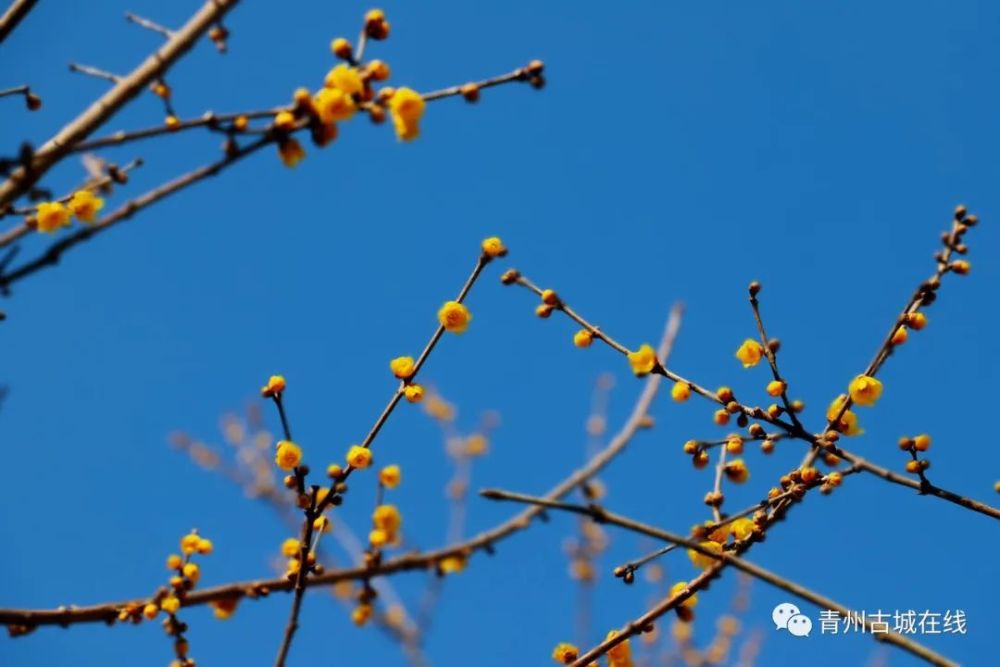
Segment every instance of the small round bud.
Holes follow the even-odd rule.
[[[338,37],[331,41],[331,51],[339,58],[346,60],[350,60],[353,56],[353,51],[351,43],[346,39],[342,37]]]

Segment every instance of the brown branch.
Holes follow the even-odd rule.
[[[12,3],[0,18],[0,43],[2,43],[26,16],[37,2],[39,0],[14,0]]]
[[[300,537],[299,568],[294,579],[293,600],[289,616],[275,663],[275,667],[284,667],[295,633],[299,627],[298,619],[306,587],[306,581],[308,573],[312,568],[308,561],[308,556],[310,552],[315,518],[322,514],[317,512],[317,495],[319,490],[319,486],[314,486],[310,495],[309,507],[306,509]]]
[[[43,145],[33,156],[29,165],[18,169],[5,181],[0,184],[0,209],[27,191],[75,145],[108,120],[121,108],[166,71],[172,64],[189,50],[197,39],[237,4],[238,0],[208,0],[172,38],[168,40],[155,52]]]
[[[216,175],[222,170],[273,141],[271,137],[264,137],[215,162],[210,163],[159,186],[128,202],[92,225],[82,228],[73,234],[52,243],[43,254],[10,272],[0,275],[0,290],[6,290],[15,282],[48,266],[56,265],[65,251],[109,229],[118,223],[128,220],[139,211],[175,193],[208,177]]]
[[[429,569],[445,558],[468,555],[479,550],[492,553],[494,544],[524,529],[542,513],[542,509],[533,506],[460,544],[451,545],[429,552],[406,554],[370,567],[359,567],[329,571],[306,580],[305,587],[330,585],[342,581],[365,579],[408,571]],[[554,501],[565,496],[599,472],[627,447],[632,438],[646,420],[650,406],[662,380],[660,376],[653,375],[648,378],[632,412],[622,427],[603,450],[599,452],[582,467],[557,484],[544,497]],[[133,602],[143,602],[145,598],[132,601],[106,603],[81,607],[61,607],[54,610],[0,609],[0,624],[33,627],[45,625],[68,625],[92,622],[114,623],[120,609]],[[285,578],[237,582],[193,591],[182,600],[182,606],[195,606],[221,599],[264,596],[272,591],[290,591],[294,583]],[[676,304],[671,311],[658,352],[661,359],[668,358],[681,323],[682,307]]]
[[[895,484],[908,487],[918,491],[922,495],[930,495],[953,503],[976,512],[989,516],[995,519],[1000,519],[1000,510],[984,503],[953,492],[931,484],[922,484],[918,481],[891,471],[843,449],[833,449],[835,454],[851,463],[857,468],[886,480]]]
[[[850,617],[850,610],[834,601],[770,571],[727,552],[717,553],[703,547],[698,542],[662,529],[608,511],[596,505],[586,506],[554,501],[532,496],[500,490],[484,490],[480,494],[490,499],[514,501],[588,516],[600,523],[610,523],[634,532],[682,546],[718,560],[717,564],[707,569],[695,581],[703,577],[710,571],[718,572],[726,565],[730,565],[775,587],[797,596],[822,608],[836,611],[843,617]],[[604,642],[579,658],[573,665],[587,665],[618,643],[643,630],[656,618],[685,600],[699,587],[692,582],[682,591],[669,597],[637,621],[631,623],[615,637]],[[894,632],[878,633],[872,632],[873,623],[865,622],[866,628],[876,640],[892,644],[934,665],[954,667],[955,663],[924,646]],[[651,617],[653,611],[660,612]]]

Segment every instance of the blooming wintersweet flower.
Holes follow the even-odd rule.
[[[89,190],[80,190],[75,193],[68,203],[68,207],[73,214],[80,220],[86,223],[90,223],[94,222],[98,212],[104,207],[104,200],[94,194]]]
[[[347,463],[357,469],[363,469],[369,467],[372,461],[372,453],[366,448],[354,445],[349,450],[346,456]]]
[[[730,529],[736,540],[744,540],[751,536],[755,529],[755,525],[753,521],[745,517],[742,517],[731,522]]]
[[[404,387],[403,393],[407,401],[411,403],[418,403],[423,400],[425,393],[424,386],[417,384],[409,384]]]
[[[851,436],[860,435],[863,431],[858,424],[858,419],[855,413],[849,409],[844,411],[836,424],[833,424],[837,431],[847,436]],[[837,418],[846,402],[848,398],[846,394],[841,394],[831,402],[827,412],[827,419],[831,421]]]
[[[693,549],[688,549],[687,553],[689,558],[695,566],[701,569],[705,569],[718,560]],[[722,545],[713,541],[708,540],[698,543],[702,548],[713,553],[722,553]]]
[[[439,322],[444,329],[449,332],[459,334],[465,332],[472,318],[472,316],[468,309],[461,303],[454,301],[448,301],[442,306],[438,312],[438,318]]]
[[[69,226],[70,222],[70,212],[61,202],[43,202],[36,205],[36,212],[37,228],[39,232],[51,233],[62,227]]]
[[[649,344],[642,344],[638,351],[628,353],[628,360],[633,372],[637,376],[643,376],[652,372],[658,364],[655,350]]]
[[[394,376],[400,379],[408,379],[415,373],[416,367],[413,357],[407,356],[401,356],[391,360],[389,366]]]
[[[747,338],[736,351],[735,355],[743,364],[744,368],[756,366],[762,359],[764,352],[763,347],[757,340]]]
[[[271,375],[266,385],[261,388],[261,395],[266,398],[280,396],[284,391],[287,384],[285,378],[280,375]]]
[[[401,141],[409,141],[419,136],[419,122],[425,111],[426,103],[422,96],[417,92],[409,88],[403,87],[396,90],[389,101],[389,108],[397,136]]]
[[[557,664],[568,665],[575,661],[579,654],[579,650],[575,645],[567,643],[560,643],[553,649],[552,658]]]
[[[300,447],[291,441],[283,440],[277,443],[275,461],[279,468],[288,471],[292,470],[300,464],[302,457],[302,452]]]
[[[686,382],[676,382],[671,389],[671,396],[674,401],[679,402],[683,402],[689,399],[691,392],[691,386]]]
[[[849,384],[849,393],[852,401],[861,406],[873,406],[880,397],[883,390],[883,386],[881,382],[873,377],[865,375],[859,375]]]
[[[628,638],[608,650],[607,654],[609,662],[609,667],[632,667],[631,648]],[[618,634],[618,630],[612,630],[607,634],[606,641],[615,638]]]
[[[580,348],[585,348],[590,346],[593,341],[593,335],[588,329],[582,329],[574,334],[573,341],[576,346]]]
[[[670,595],[673,596],[677,595],[688,588],[688,583],[684,581],[678,581],[670,589]],[[681,606],[692,608],[697,604],[698,599],[696,594],[693,593],[685,599],[681,604]]]
[[[390,465],[381,469],[379,473],[379,480],[382,485],[390,489],[396,488],[399,484],[401,480],[401,468],[397,465]]]
[[[356,110],[356,106],[352,97],[338,88],[324,88],[317,92],[313,99],[313,105],[323,124],[331,124],[336,122],[350,119]]]
[[[326,76],[324,82],[325,87],[332,89],[337,89],[348,95],[360,95],[364,90],[364,85],[360,74],[357,69],[346,64],[341,63],[333,67]]]
[[[492,258],[503,257],[508,253],[507,248],[499,237],[490,237],[483,240],[481,245],[483,253],[486,257]]]

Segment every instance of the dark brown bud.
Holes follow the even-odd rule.
[[[963,204],[959,204],[955,209],[954,216],[956,220],[961,221],[966,218],[967,212],[967,207]]]
[[[762,287],[760,282],[754,280],[749,285],[749,294],[752,296],[756,296],[760,291]]]

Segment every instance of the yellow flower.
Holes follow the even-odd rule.
[[[165,124],[168,129],[172,131],[177,131],[180,127],[180,120],[176,116],[171,114],[165,118]]]
[[[643,344],[638,351],[628,353],[628,360],[631,366],[633,373],[637,376],[643,376],[652,372],[658,364],[655,351],[649,344]]]
[[[184,565],[182,570],[183,576],[190,580],[193,583],[197,583],[200,578],[200,568],[196,563],[190,562]]]
[[[363,469],[368,467],[372,461],[372,454],[368,449],[355,445],[350,448],[346,457],[347,463],[357,469]]]
[[[182,537],[180,542],[180,546],[183,553],[187,555],[195,554],[196,551],[201,538],[195,531]]]
[[[687,582],[683,581],[679,581],[672,586],[670,590],[670,595],[673,596],[677,595],[688,588]],[[697,605],[697,595],[693,593],[681,603],[681,606],[692,608]]]
[[[734,354],[743,364],[744,368],[756,366],[761,360],[763,356],[764,350],[761,344],[755,340],[747,338]]]
[[[771,380],[766,387],[766,392],[771,396],[776,397],[781,395],[785,390],[786,386],[784,382],[780,380]]]
[[[724,426],[728,424],[730,420],[730,414],[724,409],[718,409],[713,415],[713,419],[714,423],[720,426]]]
[[[931,437],[927,434],[921,434],[916,436],[913,440],[914,444],[914,448],[918,451],[926,451],[929,449],[931,442]]]
[[[295,124],[295,118],[293,114],[288,111],[283,110],[276,114],[273,122],[275,127],[280,130],[287,131],[292,129]]]
[[[394,505],[384,504],[376,507],[372,516],[373,526],[386,532],[390,540],[394,539],[401,525],[402,518],[400,512]]]
[[[313,106],[324,125],[350,119],[354,114],[356,106],[352,97],[338,88],[324,88],[317,92],[313,99]]]
[[[683,402],[689,399],[691,392],[691,386],[685,382],[676,382],[671,389],[671,396],[674,401],[679,402]]]
[[[234,614],[240,598],[234,597],[230,597],[214,600],[210,604],[213,610],[213,615],[220,620],[227,620]]]
[[[284,377],[279,375],[272,375],[269,379],[266,385],[261,388],[261,393],[262,397],[272,397],[282,394],[286,387],[286,381]]]
[[[295,138],[289,138],[279,143],[278,149],[280,158],[286,167],[293,168],[305,157],[305,152],[300,143]]]
[[[863,430],[859,428],[858,419],[855,413],[848,409],[842,415],[839,422],[833,425],[837,431],[847,436],[852,436],[862,434]],[[847,395],[841,393],[830,405],[827,412],[827,420],[834,420],[840,412],[847,399]]]
[[[376,528],[370,531],[369,536],[369,542],[372,547],[379,548],[385,545],[389,541],[389,537],[385,530]]]
[[[755,525],[753,521],[745,517],[734,520],[730,525],[730,529],[732,533],[737,540],[745,540],[755,531]]]
[[[82,221],[88,223],[94,222],[97,214],[104,206],[104,200],[96,196],[89,190],[80,190],[73,195],[68,204],[68,207],[77,218]]]
[[[163,610],[170,614],[176,613],[180,607],[180,600],[175,596],[171,595],[161,600],[160,606]]]
[[[908,314],[906,317],[906,323],[911,329],[919,331],[925,327],[927,323],[927,317],[921,312],[914,312]]]
[[[159,612],[159,608],[156,604],[148,603],[143,608],[143,614],[146,618],[150,620],[155,619]]]
[[[461,303],[454,301],[447,301],[438,312],[438,319],[440,324],[448,332],[460,334],[466,331],[471,320],[472,316],[468,309]]]
[[[725,465],[724,471],[728,479],[735,483],[741,484],[745,482],[749,479],[749,472],[745,462],[741,459],[735,459]]]
[[[873,406],[882,394],[883,386],[881,382],[873,377],[863,375],[859,375],[849,384],[849,393],[853,402],[861,406]]]
[[[423,399],[425,391],[421,385],[415,384],[410,384],[404,387],[404,397],[411,403],[419,403]]]
[[[376,81],[384,81],[390,78],[391,70],[388,64],[381,60],[373,60],[368,65],[366,69],[368,74]]]
[[[593,334],[588,330],[582,329],[574,334],[573,341],[575,346],[582,348],[589,347],[593,341]]]
[[[294,538],[288,538],[281,544],[281,554],[287,558],[292,558],[298,556],[301,548],[301,545],[298,539]]]
[[[353,53],[351,43],[346,39],[342,37],[337,37],[331,43],[331,51],[338,57],[344,59],[348,59],[352,57]]]
[[[908,331],[905,326],[901,326],[896,329],[891,338],[891,343],[894,345],[901,345],[907,341],[908,337]]]
[[[36,212],[37,228],[39,232],[51,233],[64,226],[69,226],[70,222],[70,212],[62,203],[56,202],[43,202],[36,205]]]
[[[302,453],[301,448],[291,441],[284,440],[277,442],[275,461],[279,468],[288,471],[294,469],[300,464],[302,457]]]
[[[166,563],[167,570],[177,570],[181,568],[183,564],[183,560],[178,554],[172,554],[168,556]]]
[[[575,661],[579,654],[579,649],[574,645],[567,643],[559,643],[554,649],[552,655],[553,660],[559,664],[568,665]]]
[[[389,107],[397,136],[400,140],[407,141],[417,138],[419,134],[419,121],[424,113],[426,104],[422,96],[412,89],[404,87],[396,90],[389,101]]]
[[[316,518],[313,522],[313,527],[315,531],[322,532],[328,532],[332,530],[332,524],[327,516],[323,515]]]
[[[466,557],[462,555],[454,554],[445,557],[438,562],[438,567],[441,572],[445,574],[457,573],[463,571],[466,565]]]
[[[351,619],[356,625],[360,626],[365,625],[372,615],[373,611],[372,605],[365,603],[361,603],[352,612]]]
[[[324,84],[327,88],[334,89],[338,89],[349,95],[361,94],[364,90],[364,85],[361,77],[357,69],[346,64],[338,64],[329,71],[325,78]]]
[[[406,379],[412,376],[416,369],[414,359],[409,356],[401,356],[391,360],[389,365],[392,372],[398,379]]]
[[[484,255],[490,258],[503,257],[508,253],[507,249],[499,237],[489,237],[482,241],[481,247]]]
[[[628,638],[607,651],[610,667],[632,667],[631,654],[631,649]],[[606,639],[612,639],[618,635],[617,630],[613,630],[608,633]]]
[[[390,465],[381,469],[379,473],[379,480],[382,485],[388,488],[393,489],[397,487],[401,480],[401,471],[399,465]]]
[[[464,453],[469,456],[480,456],[486,453],[488,449],[488,439],[483,433],[476,433],[466,437],[465,444],[465,449]]]
[[[693,549],[688,549],[687,553],[689,558],[695,566],[701,569],[705,569],[718,560]],[[704,549],[714,553],[722,553],[722,545],[713,541],[703,541],[698,544]]]

